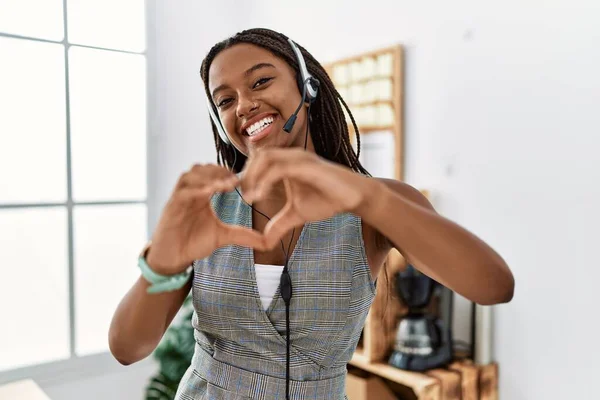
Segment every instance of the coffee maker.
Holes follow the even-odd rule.
[[[453,359],[452,324],[453,292],[436,281],[419,271],[409,264],[406,268],[395,275],[395,285],[396,291],[403,304],[408,308],[408,312],[400,321],[397,331],[394,349],[389,359],[389,364],[402,369],[414,371],[422,371],[447,365]]]

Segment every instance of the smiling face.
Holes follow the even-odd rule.
[[[248,156],[261,147],[304,147],[307,124],[307,104],[304,104],[299,113],[291,133],[283,131],[285,123],[299,105],[301,98],[296,79],[296,73],[290,65],[266,49],[251,44],[241,43],[225,49],[214,58],[208,73],[209,90],[222,124],[228,134],[230,140],[240,152]],[[307,150],[315,152],[309,130],[307,141]]]

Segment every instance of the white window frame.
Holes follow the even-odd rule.
[[[72,183],[70,109],[69,66],[69,50],[71,46],[130,54],[143,55],[146,61],[146,155],[146,162],[148,167],[150,156],[148,150],[151,126],[150,125],[152,110],[153,87],[151,86],[153,67],[148,61],[151,57],[154,40],[154,9],[151,1],[145,1],[145,16],[146,50],[138,52],[69,43],[68,38],[67,7],[67,0],[63,0],[63,24],[64,36],[61,41],[52,40],[7,33],[0,31],[0,37],[27,40],[37,42],[62,44],[64,53],[65,75],[66,126],[67,166],[67,201],[56,203],[28,203],[0,204],[0,210],[30,208],[65,207],[68,215],[68,272],[70,357],[67,359],[26,366],[8,370],[0,371],[0,385],[6,383],[23,379],[33,379],[42,387],[62,384],[72,381],[118,372],[122,372],[124,368],[130,370],[147,368],[157,363],[149,357],[133,365],[125,367],[118,363],[108,351],[91,355],[79,356],[75,353],[76,330],[75,318],[74,265],[73,206],[86,205],[114,205],[145,204],[148,210],[150,203],[149,199],[150,195],[147,189],[145,200],[120,201],[78,202],[73,201]],[[150,169],[146,168],[146,187],[149,188],[149,175]],[[150,236],[150,224],[146,236]],[[137,266],[132,264],[132,269]]]

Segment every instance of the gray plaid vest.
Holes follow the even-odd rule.
[[[278,288],[268,310],[263,310],[256,283],[252,249],[233,245],[220,248],[207,258],[194,262],[193,301],[195,311],[192,322],[195,329],[196,347],[192,362],[181,382],[176,396],[177,400],[218,399],[285,399],[286,350],[285,331],[285,305]],[[289,262],[289,272],[292,280],[293,292],[290,309],[291,349],[290,358],[290,399],[320,399],[340,400],[345,398],[345,382],[347,364],[356,348],[366,317],[375,295],[375,287],[371,279],[362,237],[360,217],[350,214],[339,214],[328,219],[305,224]],[[217,216],[225,223],[252,227],[252,211],[234,191],[213,196],[212,205]]]

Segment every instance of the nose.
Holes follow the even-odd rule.
[[[257,103],[251,98],[247,96],[239,96],[236,112],[237,118],[241,118],[246,116],[258,108]]]

